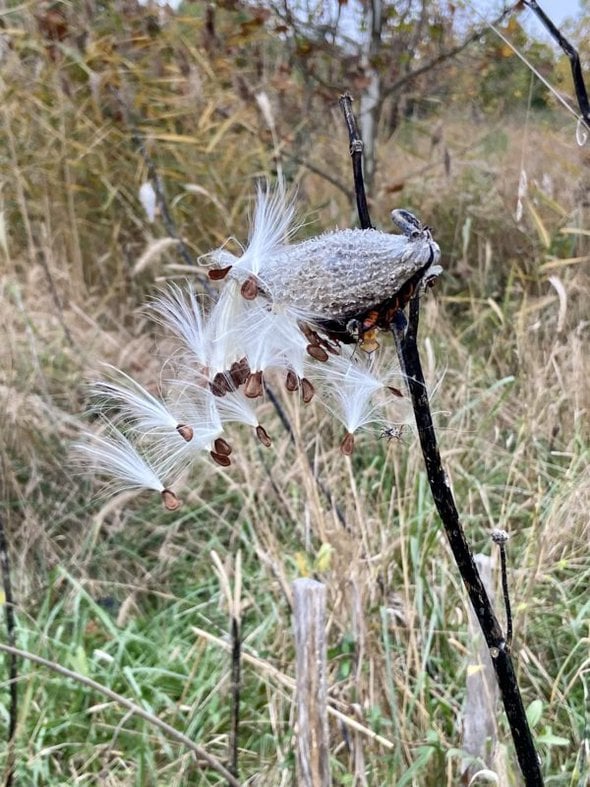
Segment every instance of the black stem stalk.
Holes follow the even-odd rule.
[[[362,229],[369,229],[373,228],[369,212],[365,189],[363,174],[363,154],[364,144],[359,133],[355,117],[352,111],[352,97],[348,92],[340,97],[339,102],[341,108],[343,112],[349,135],[350,151],[352,162],[354,183],[359,221]]]
[[[571,72],[579,108],[585,122],[586,126],[590,128],[590,104],[583,76],[579,55],[577,51],[561,32],[538,4],[535,0],[523,0],[525,5],[531,9],[539,19],[553,38],[570,60]]]
[[[513,739],[519,764],[527,787],[542,787],[543,781],[538,757],[517,682],[508,646],[481,579],[463,529],[447,477],[443,468],[431,414],[417,343],[417,336],[419,320],[419,298],[414,298],[410,303],[407,330],[403,313],[398,311],[398,318],[391,327],[400,362],[410,393],[430,488],[454,557],[489,649]]]
[[[232,614],[231,619],[231,641],[232,645],[231,662],[231,712],[229,746],[229,762],[228,769],[233,776],[237,779],[239,778],[238,765],[239,737],[241,686],[241,633],[240,622],[236,616]]]
[[[502,587],[505,607],[506,621],[506,644],[508,649],[511,649],[513,634],[513,629],[511,608],[507,574],[506,551],[504,544],[500,544],[501,575],[502,581]]]
[[[4,787],[12,787],[14,775],[14,748],[18,714],[18,656],[14,653],[7,655],[10,693],[9,723],[7,738],[8,753],[4,781]],[[16,647],[16,632],[14,606],[8,548],[3,519],[0,516],[0,562],[5,602],[5,617],[7,636],[7,642],[12,648]]]
[[[513,631],[513,625],[509,589],[507,570],[507,563],[506,546],[509,536],[506,531],[499,529],[494,529],[491,535],[492,541],[499,546],[500,556],[500,563],[502,590],[505,609],[506,625],[506,644],[509,651],[512,645]]]

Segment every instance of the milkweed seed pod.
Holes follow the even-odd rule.
[[[241,282],[243,295],[249,299],[261,294],[276,304],[282,304],[319,321],[346,321],[392,301],[406,288],[405,298],[396,305],[401,307],[413,293],[420,280],[430,280],[441,274],[439,245],[432,239],[432,233],[409,210],[392,211],[393,222],[404,234],[394,235],[377,230],[346,229],[326,233],[299,243],[287,244],[284,237],[291,234],[293,206],[286,201],[283,190],[279,189],[275,193],[266,194],[260,190],[249,245],[241,257],[232,257],[224,248],[208,256],[214,266]]]
[[[285,247],[264,265],[260,273],[263,291],[268,292],[272,301],[286,304],[326,320],[348,320],[389,300],[418,274],[427,276],[430,268],[435,275],[439,272],[440,250],[428,229],[421,226],[410,235],[393,235],[376,230],[349,229],[327,233],[300,243]]]

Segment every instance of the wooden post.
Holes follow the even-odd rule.
[[[469,609],[469,630],[470,648],[465,701],[463,712],[463,750],[484,762],[488,768],[499,768],[502,764],[497,756],[497,703],[499,694],[489,650],[479,628],[476,616],[470,604]],[[494,600],[492,576],[492,559],[488,556],[478,553],[474,559],[492,605]],[[481,770],[481,765],[471,765],[464,761],[461,768],[463,784],[468,784],[475,773]]]
[[[297,745],[297,763],[298,773],[297,784],[301,787],[327,787],[331,784],[329,764],[329,745],[327,715],[327,701],[325,619],[326,595],[325,586],[314,580],[303,578],[293,581],[293,606],[296,655]]]

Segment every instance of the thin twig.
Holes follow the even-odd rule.
[[[229,750],[230,754],[229,761],[229,769],[236,779],[239,777],[238,766],[239,736],[240,708],[241,678],[241,629],[240,622],[236,615],[232,613],[230,628],[232,648],[231,657],[231,714],[230,727]]]
[[[543,781],[538,757],[517,682],[507,643],[483,585],[463,529],[447,477],[443,468],[431,414],[427,392],[417,345],[417,335],[419,320],[419,299],[410,300],[409,321],[406,331],[404,315],[400,312],[392,327],[392,331],[400,362],[410,393],[430,488],[454,557],[489,649],[513,739],[519,764],[527,787],[542,787]]]
[[[329,172],[306,159],[302,158],[298,155],[285,150],[283,153],[285,157],[305,168],[324,179],[343,193],[350,200],[352,196],[352,191],[338,178]]]
[[[491,534],[492,541],[499,546],[500,554],[501,578],[506,620],[506,645],[509,650],[511,649],[513,634],[513,625],[507,572],[506,545],[510,535],[504,530],[498,529],[494,529]]]
[[[199,760],[205,761],[207,765],[225,778],[231,787],[240,787],[240,783],[223,765],[219,760],[178,730],[151,713],[146,711],[138,705],[107,687],[87,677],[72,671],[58,664],[30,652],[0,643],[0,652],[8,653],[40,665],[77,682],[107,697],[137,716],[163,731],[170,738],[185,746]]]
[[[573,82],[579,107],[585,123],[588,128],[590,128],[590,104],[582,72],[580,60],[578,52],[564,36],[535,0],[523,0],[525,5],[531,9],[545,27],[549,33],[569,58]]]
[[[3,783],[5,787],[9,787],[13,784],[15,761],[15,738],[18,714],[18,656],[13,653],[8,660],[9,666],[9,677],[10,697],[9,720],[7,739],[7,756],[5,773]],[[8,548],[3,518],[0,516],[0,561],[4,594],[5,617],[8,643],[13,649],[16,645],[16,635],[14,605],[14,599],[12,588]]]

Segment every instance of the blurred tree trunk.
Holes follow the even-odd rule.
[[[361,136],[364,142],[364,154],[365,180],[368,190],[370,191],[374,176],[376,161],[376,144],[377,130],[382,101],[381,89],[382,85],[381,77],[375,65],[380,53],[382,42],[383,0],[370,0],[367,11],[367,21],[368,37],[363,46],[363,54],[361,63],[365,72],[367,84],[360,97],[360,106],[359,119]]]

